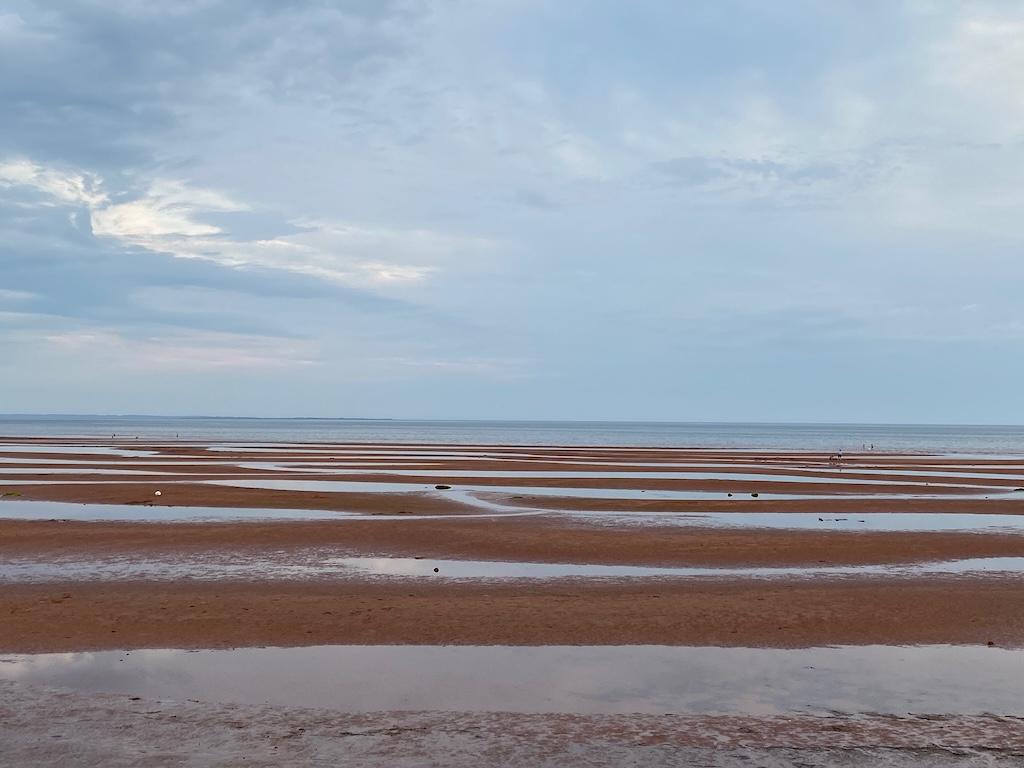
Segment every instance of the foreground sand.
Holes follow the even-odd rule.
[[[254,766],[258,768],[311,766],[387,765],[396,768],[439,766],[484,768],[512,766],[700,766],[718,768],[801,766],[805,768],[933,768],[1009,768],[1024,763],[1024,719],[992,716],[893,716],[859,715],[752,717],[735,716],[619,715],[598,716],[444,712],[345,714],[322,710],[143,700],[113,695],[87,695],[0,683],[0,764],[16,766],[70,765],[100,768],[160,768],[183,765]]]

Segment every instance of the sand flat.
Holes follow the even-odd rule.
[[[874,453],[836,458],[820,452],[420,444],[232,444],[0,438],[0,745],[13,764],[144,765],[305,765],[314,762],[413,765],[677,765],[1011,766],[1024,760],[1024,723],[1016,709],[1016,672],[1024,645],[1024,463],[1022,457]],[[480,687],[475,680],[509,673]]]

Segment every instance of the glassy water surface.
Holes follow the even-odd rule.
[[[146,697],[331,708],[343,711],[423,710],[603,713],[718,713],[771,714],[801,712],[870,712],[896,714],[986,713],[1019,714],[1024,690],[1024,655],[1023,651],[971,646],[886,647],[882,646],[792,649],[642,646],[544,646],[540,647],[418,646],[322,646],[302,648],[261,648],[202,651],[158,650],[0,656],[0,679]]]

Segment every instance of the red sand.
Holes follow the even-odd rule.
[[[378,582],[366,579],[279,581],[8,583],[0,595],[0,651],[29,651],[145,647],[208,647],[337,643],[611,644],[640,643],[790,646],[873,643],[985,643],[1024,646],[1024,592],[1017,577],[872,578],[861,579],[744,581],[694,580],[435,582],[415,578]],[[205,523],[133,523],[0,520],[0,556],[38,559],[167,558],[205,553],[299,553],[312,547],[337,553],[549,562],[701,566],[891,564],[990,556],[1024,556],[1024,534],[958,532],[885,533],[595,525],[567,516],[464,517],[480,510],[442,495],[279,491],[204,485],[194,481],[206,470],[264,477],[269,473],[211,462],[301,460],[287,453],[250,455],[179,445],[124,445],[161,453],[152,460],[79,454],[59,441],[36,440],[54,452],[34,454],[20,474],[0,477],[0,487],[29,499],[138,504],[183,505],[324,509],[394,516],[396,520]],[[842,472],[819,454],[781,455],[675,450],[414,446],[409,451],[474,453],[484,460],[457,458],[408,459],[370,454],[371,446],[352,446],[363,456],[339,456],[336,466],[369,460],[421,465],[420,478],[386,477],[386,467],[332,479],[460,483],[464,478],[445,476],[444,469],[624,471],[601,461],[787,464],[794,469],[756,469],[780,474],[780,481],[761,484],[783,492],[851,490],[849,484],[803,483],[787,474],[816,470],[839,477],[861,463],[908,469],[933,464],[948,466],[948,476],[965,469],[944,458],[880,455],[847,457]],[[540,498],[503,499],[504,503],[550,508],[630,511],[814,511],[826,516],[867,511],[1021,513],[1024,498],[973,499],[848,499],[679,501]],[[176,474],[137,484],[110,477],[97,484],[34,485],[27,479],[47,477],[46,460],[79,458],[88,466],[134,468],[135,462],[179,458],[190,464],[158,468]],[[704,488],[719,481],[642,479],[501,480],[500,485],[584,484],[589,487]],[[892,483],[858,487],[877,496],[900,491],[909,476],[877,476]],[[464,515],[433,520],[402,520],[403,515]],[[990,460],[983,471],[1006,471],[1006,461]],[[333,461],[307,446],[307,460]],[[514,455],[515,461],[496,461],[494,452]],[[0,460],[18,453],[0,446]]]

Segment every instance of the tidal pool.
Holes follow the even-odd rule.
[[[49,501],[28,501],[9,498],[0,500],[0,519],[147,522],[192,522],[294,520],[371,520],[383,522],[430,520],[547,516],[573,519],[590,524],[618,527],[642,526],[663,527],[729,527],[791,530],[900,532],[969,531],[996,533],[1024,533],[1024,515],[969,513],[866,513],[838,515],[834,513],[658,512],[559,511],[507,505],[500,497],[494,498],[461,490],[435,491],[431,488],[416,489],[422,493],[442,494],[454,501],[480,510],[472,513],[423,515],[411,514],[376,515],[326,510],[151,505],[147,504],[91,504]],[[155,481],[153,487],[168,484]]]
[[[855,513],[837,514],[833,512],[810,513],[796,512],[759,513],[755,512],[669,512],[647,513],[643,512],[569,511],[562,514],[595,524],[617,527],[642,526],[665,527],[723,527],[850,532],[906,532],[971,531],[995,533],[1024,533],[1024,515],[971,513],[924,513],[910,512],[888,513]]]
[[[945,488],[1010,490],[1013,483],[1024,482],[1024,478],[1003,474],[975,473],[879,472],[878,474],[905,475],[916,479],[882,479],[870,477],[870,473],[845,473],[840,477],[832,477],[819,474],[734,472],[729,468],[716,468],[711,472],[687,471],[556,471],[516,470],[406,469],[396,464],[379,467],[375,472],[361,468],[339,467],[329,464],[251,462],[237,465],[249,469],[299,474],[356,475],[377,475],[401,477],[428,477],[433,474],[447,478],[486,478],[491,477],[513,479],[620,479],[660,479],[686,481],[716,481],[794,483],[886,485],[907,485]],[[981,479],[998,480],[1004,484],[958,482],[964,478],[971,480]],[[936,477],[948,482],[933,482]]]
[[[980,714],[1020,715],[1024,710],[1024,651],[972,646],[887,647],[882,646],[781,649],[648,646],[441,646],[319,646],[299,648],[254,648],[231,650],[148,650],[0,656],[0,677],[24,683],[153,698],[330,708],[350,712],[413,710],[592,713],[706,713],[766,715],[791,713]]]
[[[461,560],[435,558],[351,556],[320,549],[298,549],[258,555],[216,551],[170,557],[121,555],[91,558],[53,558],[9,557],[0,562],[0,583],[59,583],[93,581],[168,581],[361,579],[452,580],[674,579],[767,579],[916,578],[923,576],[965,576],[996,575],[1009,578],[1024,578],[1024,557],[991,557],[917,563],[821,566],[741,566],[725,567],[613,565],[604,564]]]
[[[92,504],[50,501],[30,501],[9,498],[0,500],[0,519],[72,521],[171,522],[190,522],[296,520],[350,520],[397,521],[490,518],[500,516],[518,517],[542,515],[544,511],[508,507],[485,500],[476,501],[473,505],[484,511],[478,513],[429,515],[401,514],[373,515],[330,510],[315,510],[237,507],[169,506],[143,504]],[[153,481],[153,487],[168,487],[160,481]],[[457,493],[452,500],[461,500]]]
[[[1015,492],[1008,488],[976,487],[975,493],[929,493],[923,485],[921,493],[888,493],[883,490],[878,493],[784,493],[760,491],[756,494],[742,490],[718,491],[566,487],[516,485],[514,486],[461,484],[457,488],[464,492],[532,496],[626,500],[658,499],[665,500],[717,500],[755,498],[767,500],[830,499],[872,499],[876,500],[918,498],[953,499],[979,499],[991,496],[1024,498],[1024,493]],[[258,489],[350,493],[414,493],[434,490],[434,484],[408,482],[283,479],[239,479],[197,481],[217,485]],[[971,486],[931,486],[963,490]]]

